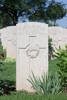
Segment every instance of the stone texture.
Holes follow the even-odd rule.
[[[60,44],[61,48],[64,48],[66,44],[67,46],[67,29],[60,27],[50,27],[48,29],[48,33],[51,38],[52,38],[52,42],[55,52],[57,47],[58,48]]]
[[[31,86],[32,85],[28,82],[27,78],[28,80],[29,76],[32,76],[32,71],[36,77],[37,76],[41,77],[41,76],[44,72],[47,73],[48,71],[48,25],[43,23],[31,22],[30,23],[26,23],[20,24],[17,25],[17,52],[16,67],[16,89],[19,90],[25,90],[29,92],[33,92],[34,91]]]
[[[16,52],[17,54],[17,59],[16,66],[17,64],[16,72],[17,70],[16,75],[16,89],[18,90],[22,90],[22,89],[26,90],[30,92],[33,92],[33,89],[31,89],[31,85],[27,80],[29,77],[29,75],[32,75],[32,70],[36,76],[42,76],[40,75],[44,72],[47,72],[48,70],[48,59],[47,61],[48,57],[48,50],[47,46],[48,47],[47,43],[48,39],[47,38],[47,34],[51,37],[53,41],[52,43],[55,50],[59,47],[59,44],[63,49],[66,44],[67,46],[67,29],[59,27],[49,27],[48,29],[48,25],[47,25],[43,23],[35,23],[31,22],[29,23],[18,24],[17,26],[10,26],[6,28],[0,29],[0,37],[2,42],[3,48],[6,48],[7,52],[7,57],[16,58]],[[16,50],[16,39],[17,41],[17,53]]]
[[[7,52],[7,57],[16,58],[16,36],[17,30],[17,26],[11,26],[1,29],[0,30],[0,37],[2,42],[3,48],[6,48]],[[52,43],[55,50],[57,50],[55,49],[59,47],[60,44],[63,49],[64,47],[67,43],[67,29],[60,27],[48,27],[48,33],[51,38],[52,38],[53,42]],[[28,54],[29,56],[29,51]]]
[[[4,28],[0,30],[1,35],[1,39],[4,50],[5,48],[7,52],[7,57],[16,58],[16,27],[14,26],[9,26],[11,27]]]

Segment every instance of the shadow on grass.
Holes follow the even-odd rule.
[[[15,82],[14,81],[6,80],[0,80],[0,95],[6,94],[9,95],[11,91],[15,91]]]

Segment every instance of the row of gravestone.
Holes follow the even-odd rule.
[[[27,22],[22,24],[17,24],[16,26],[8,27],[0,30],[1,35],[1,39],[3,47],[6,48],[7,52],[7,57],[8,57],[16,58],[16,89],[19,90],[26,90],[30,92],[33,92],[34,91],[31,86],[31,84],[26,80],[32,75],[32,71],[36,77],[37,76],[41,77],[41,75],[45,72],[47,75],[48,71],[48,33],[52,32],[51,31],[50,27],[49,29],[48,26],[48,25],[43,23],[31,22]],[[52,41],[56,42],[56,38],[53,37],[57,35],[52,33],[51,37],[55,39],[55,40]],[[60,30],[62,34],[61,27],[60,29]],[[53,32],[55,32],[54,30]]]
[[[17,28],[18,25],[15,26],[10,26],[6,28],[1,29],[0,31],[0,35],[3,47],[4,48],[6,48],[7,52],[7,57],[16,58],[16,39],[17,35],[16,35],[18,30],[18,26]],[[59,47],[59,44],[63,49],[64,47],[67,43],[67,29],[59,27],[48,27],[47,32],[48,30],[48,35],[52,38],[52,42],[54,50],[57,50],[55,49]],[[27,23],[21,24],[19,25],[23,27],[24,25],[25,24],[25,28],[27,25]],[[30,31],[32,29],[29,28],[28,30]],[[47,26],[46,23],[44,27]],[[22,32],[23,35],[23,30],[21,30]],[[34,24],[36,24],[35,22]],[[25,30],[24,31],[25,33]]]

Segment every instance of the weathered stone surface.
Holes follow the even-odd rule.
[[[16,27],[14,26],[9,26],[11,27],[4,28],[0,30],[1,35],[1,39],[3,47],[4,48],[6,48],[7,53],[7,57],[15,58],[16,56]]]
[[[44,72],[47,73],[48,71],[48,25],[43,23],[31,22],[30,23],[18,24],[17,27],[17,52],[16,67],[16,89],[19,90],[23,90],[21,89],[25,90],[29,92],[33,92],[33,90],[30,83],[29,83],[27,79],[32,75],[32,71],[36,77],[37,76],[41,77],[41,76]]]
[[[2,42],[3,48],[6,48],[7,52],[7,57],[16,58],[16,36],[17,30],[17,26],[8,26],[10,27],[5,27],[7,28],[0,29],[0,37]],[[57,50],[55,49],[59,47],[59,44],[63,49],[66,44],[67,46],[67,29],[60,27],[48,27],[48,33],[51,38],[52,38],[53,42],[52,41],[54,49]],[[29,51],[28,54],[29,56]]]
[[[32,22],[28,23],[19,24],[16,26],[10,26],[6,28],[1,29],[0,32],[0,37],[2,42],[3,48],[6,48],[7,52],[7,57],[16,58],[16,52],[17,54],[17,59],[16,66],[17,64],[16,72],[17,70],[16,77],[17,77],[16,80],[17,80],[16,87],[17,90],[22,90],[22,89],[26,90],[30,92],[33,92],[33,89],[31,89],[31,85],[27,80],[29,77],[29,75],[32,75],[32,70],[33,72],[36,76],[42,76],[40,75],[44,72],[47,72],[48,70],[48,59],[47,61],[48,57],[48,47],[47,42],[48,40],[47,35],[48,33],[50,37],[51,37],[53,41],[52,43],[55,50],[59,47],[59,44],[63,49],[66,44],[67,46],[67,29],[66,29],[59,27],[49,27],[45,24],[41,23],[35,23]],[[17,53],[16,50],[16,39],[17,41]],[[17,35],[17,39],[16,37]]]
[[[52,38],[52,43],[55,51],[57,47],[58,48],[60,44],[61,48],[62,48],[66,47],[64,46],[67,45],[67,29],[60,27],[49,27],[48,29],[48,33],[51,38]]]

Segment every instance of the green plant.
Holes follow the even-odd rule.
[[[55,56],[53,54],[54,50],[52,46],[52,38],[48,37],[48,56],[49,60]]]
[[[5,60],[6,50],[4,50],[0,39],[0,63],[4,58]],[[5,54],[4,55],[4,53],[5,53]]]
[[[5,59],[0,67],[0,95],[9,94],[12,92],[10,91],[15,91],[15,83],[16,79],[15,81],[16,78],[16,74],[15,76],[16,72],[15,73],[16,70],[15,65],[16,67],[16,63],[15,59],[8,58],[6,59]]]
[[[2,64],[2,60],[4,59],[4,56],[2,44],[0,39],[0,71],[2,71],[1,67],[3,63]]]
[[[4,80],[0,80],[0,95],[6,94],[10,94],[10,92],[15,90],[15,82],[14,81]]]
[[[62,87],[63,88],[67,90],[67,46],[65,46],[65,49],[61,49],[60,45],[59,48],[57,50],[56,55],[55,55],[58,61],[57,64],[58,68],[59,78],[61,79],[61,83]]]
[[[60,2],[56,2],[55,0],[51,0],[51,2],[48,6],[46,12],[48,19],[52,21],[53,23],[54,21],[54,27],[56,25],[56,21],[59,19],[61,19],[65,16],[67,12],[65,8],[64,4],[63,4]]]
[[[10,95],[6,95],[0,96],[0,100],[59,100],[57,99],[62,100],[67,100],[67,95],[65,94],[60,94],[62,93],[55,95],[48,95],[50,94],[42,95],[34,94],[23,92],[15,92]]]
[[[32,72],[32,75],[33,77],[30,76],[28,80],[32,85],[32,86],[36,91],[39,95],[41,91],[41,86],[40,88],[41,83],[39,77],[35,77],[35,76]]]
[[[4,73],[4,69],[3,68],[6,60],[4,60],[5,58],[6,52],[7,51],[3,50],[3,47],[1,41],[0,42],[0,75],[2,72],[2,77],[0,77],[0,95],[7,94],[11,93],[9,92],[15,90],[15,82],[14,81],[6,80],[2,80],[3,75],[4,77],[3,71]],[[6,68],[5,71],[6,73]],[[5,54],[4,55],[4,53],[5,53]],[[5,74],[5,76],[6,76],[6,75]],[[8,76],[7,75],[7,77],[8,77]]]
[[[33,77],[30,76],[28,80],[32,85],[34,89],[35,89],[38,94],[44,93],[42,94],[49,93],[54,94],[58,93],[61,89],[61,85],[60,84],[61,80],[59,78],[58,74],[56,72],[55,75],[50,74],[47,76],[46,77],[44,73],[41,78],[41,80],[38,76],[38,79],[32,72]]]

